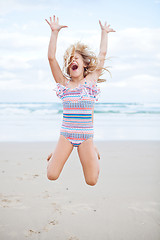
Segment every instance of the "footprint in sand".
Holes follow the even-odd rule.
[[[38,178],[39,176],[39,174],[29,174],[25,173],[23,179],[32,180],[34,179],[32,178]]]
[[[34,178],[40,177],[39,176],[38,174],[34,174],[33,177]]]
[[[37,230],[29,229],[25,234],[26,237],[32,237],[34,235],[38,235],[43,232],[45,232],[43,231],[47,232],[53,228],[53,226],[58,224],[58,221],[54,220],[53,220],[49,221],[49,222],[46,226],[45,225],[43,229]]]
[[[54,220],[53,220],[49,222],[50,225],[54,225],[58,224],[58,221]]]
[[[52,196],[48,194],[50,193],[46,192],[45,193],[43,196],[44,199],[47,199],[51,197]]]
[[[53,226],[57,225],[59,222],[56,220],[52,220],[49,222],[50,223],[46,225],[43,229],[43,230],[47,232],[52,229],[53,229]]]
[[[30,174],[24,174],[24,176],[22,177],[16,177],[17,179],[21,181],[24,180],[33,180],[33,177],[35,179],[39,177],[39,174],[32,174],[34,175]]]
[[[80,239],[75,236],[72,237],[71,237],[67,240],[78,240]]]
[[[31,229],[29,230],[25,233],[26,238],[27,237],[30,237],[36,234],[36,235],[41,233],[41,231],[36,231]]]
[[[26,208],[23,204],[20,198],[21,196],[3,195],[1,193],[0,198],[0,207],[7,208],[11,208],[22,209]]]
[[[57,212],[58,212],[61,216],[62,212],[61,206],[56,203],[52,203],[52,204],[54,207],[54,211]]]

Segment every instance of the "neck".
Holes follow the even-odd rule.
[[[77,77],[71,77],[72,82],[77,83],[82,82],[80,81],[84,80],[84,77],[83,76],[79,76]]]

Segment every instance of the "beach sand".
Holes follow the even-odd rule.
[[[49,153],[54,150],[56,142],[12,143],[0,143],[0,161],[1,165],[0,174],[0,240],[7,240],[13,239],[20,240],[28,239],[53,240],[160,240],[160,141],[94,141],[101,155],[100,166],[100,175],[97,185],[93,186],[89,186],[85,182],[81,165],[75,147],[64,167],[59,179],[55,181],[49,181],[46,176],[47,163],[46,159]]]

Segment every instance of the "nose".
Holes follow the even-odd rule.
[[[74,57],[73,57],[71,62],[74,63],[72,62],[76,62],[76,58]]]

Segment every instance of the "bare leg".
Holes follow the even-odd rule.
[[[98,150],[96,146],[94,145],[95,150],[97,154],[99,161],[100,159],[100,155]]]
[[[98,150],[96,146],[94,145],[95,150],[97,154],[99,161],[100,159],[100,155]],[[47,158],[47,161],[49,161],[49,160],[52,156],[53,152],[49,154]]]
[[[97,182],[99,174],[100,169],[99,164],[98,158],[94,147],[93,139],[91,138],[90,138],[80,144],[77,150],[82,166],[86,183],[89,185],[94,186]]]
[[[55,149],[54,152],[49,155],[47,159],[49,161],[48,163],[47,172],[47,176],[49,180],[56,180],[59,176],[62,170],[64,165],[73,149],[73,145],[69,142],[69,140],[64,137],[65,136],[60,135],[59,140]]]

